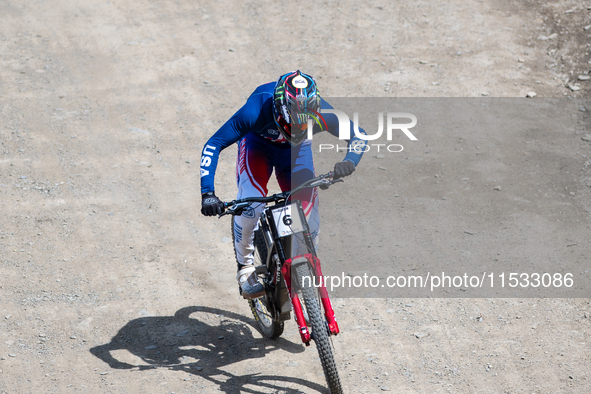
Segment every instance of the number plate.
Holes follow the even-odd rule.
[[[274,221],[276,225],[277,231],[279,237],[285,237],[297,233],[304,231],[304,227],[301,221],[300,215],[298,211],[297,205],[295,203],[291,203],[291,204],[284,207],[275,208],[272,212]]]

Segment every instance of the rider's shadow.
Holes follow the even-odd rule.
[[[238,393],[242,392],[257,393],[278,391],[289,393],[314,392],[325,392],[325,388],[319,384],[301,379],[287,376],[250,374],[237,376],[220,369],[229,364],[255,358],[262,358],[268,353],[278,349],[282,349],[291,353],[299,353],[305,350],[302,346],[281,338],[271,341],[264,338],[255,338],[251,332],[256,329],[247,317],[215,308],[197,306],[182,308],[173,316],[143,317],[131,321],[121,328],[109,343],[92,348],[90,352],[115,369],[134,369],[139,371],[156,368],[166,368],[185,371],[218,384],[221,391],[228,393]],[[129,354],[125,354],[124,361],[116,356],[122,350],[127,350],[137,362],[130,362]]]

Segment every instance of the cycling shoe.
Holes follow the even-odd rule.
[[[260,283],[256,274],[254,266],[248,266],[241,269],[238,273],[237,278],[241,294],[245,299],[254,299],[259,298],[265,295],[265,290],[264,285]]]

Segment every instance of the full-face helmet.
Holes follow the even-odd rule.
[[[318,118],[320,110],[320,97],[318,93],[317,86],[313,78],[306,74],[302,73],[298,70],[281,76],[277,82],[274,92],[273,103],[273,112],[275,121],[283,137],[293,146],[299,145],[305,138],[307,134],[307,124],[309,118]]]

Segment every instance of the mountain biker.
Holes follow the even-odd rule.
[[[333,108],[319,95],[314,78],[297,70],[283,75],[276,81],[259,86],[250,96],[247,101],[207,142],[202,150],[201,171],[202,214],[206,216],[219,215],[225,211],[224,203],[215,195],[214,178],[220,151],[238,141],[238,154],[236,166],[236,173],[238,188],[238,198],[267,196],[267,184],[274,168],[281,191],[286,191],[314,177],[311,140],[306,139],[308,119],[313,119],[313,132],[327,131],[338,137],[339,127],[338,118],[333,114],[320,114],[321,108],[328,109]],[[237,279],[243,298],[254,299],[264,295],[265,289],[256,276],[254,264],[254,231],[265,204],[254,204],[234,219],[234,239],[238,270]],[[349,149],[343,160],[334,165],[334,175],[336,179],[350,175],[358,164],[364,151],[365,141],[354,136],[348,142]],[[318,196],[316,189],[304,189],[293,198],[301,201],[315,244],[319,231]]]

